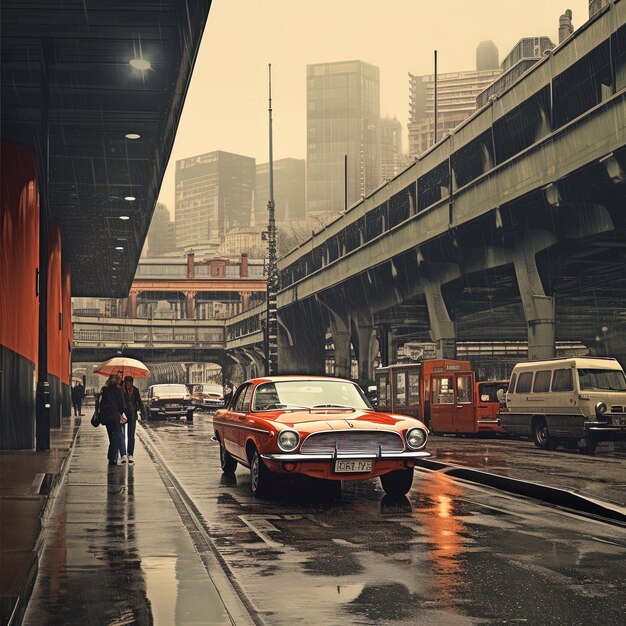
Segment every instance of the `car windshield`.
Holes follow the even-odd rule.
[[[580,387],[581,390],[591,390],[596,389],[618,391],[626,391],[626,378],[622,370],[609,369],[579,368],[578,372]]]
[[[177,395],[181,394],[183,395],[187,394],[187,387],[183,384],[172,384],[170,385],[160,385],[153,387],[153,395],[157,396],[164,395],[176,394]]]
[[[203,393],[207,394],[209,393],[222,395],[222,385],[197,385],[195,389],[195,393]]]
[[[356,385],[347,381],[319,379],[321,380],[281,381],[260,384],[256,389],[254,399],[253,410],[259,411],[286,408],[339,408],[372,409],[371,405],[365,397],[361,389]]]
[[[499,402],[498,393],[499,390],[507,391],[509,384],[508,382],[485,382],[483,383],[479,383],[479,397],[481,402]]]

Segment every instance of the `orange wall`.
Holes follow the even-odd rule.
[[[62,283],[61,268],[62,264],[61,253],[61,240],[59,227],[51,223],[48,233],[48,244],[49,248],[48,263],[47,322],[48,372],[56,376],[60,379],[64,378],[65,363],[63,356],[63,333],[60,324],[59,317],[63,310],[62,303]]]
[[[71,367],[71,346],[73,338],[73,328],[71,318],[71,279],[69,265],[66,263],[62,263],[62,306],[63,318],[62,341],[63,376],[61,376],[61,381],[66,384],[70,385]]]
[[[36,365],[38,361],[38,299],[35,292],[36,273],[39,263],[39,199],[36,181],[36,164],[34,156],[30,151],[2,143],[0,157],[2,164],[2,177],[0,207],[0,344],[24,357]]]

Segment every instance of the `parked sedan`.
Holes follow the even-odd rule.
[[[209,384],[204,383],[193,385],[192,394],[192,403],[197,407],[212,410],[223,407],[224,403],[223,386],[216,384]]]
[[[184,384],[157,384],[149,387],[147,395],[147,417],[150,419],[165,419],[168,417],[186,417],[187,421],[193,421],[193,414],[194,408],[191,401],[191,396],[187,388]]]
[[[227,407],[216,412],[214,420],[215,439],[219,442],[221,467],[224,473],[233,473],[238,463],[250,468],[252,491],[257,496],[267,496],[273,489],[278,475],[301,474],[330,481],[357,480],[379,477],[386,493],[393,496],[406,495],[412,484],[416,459],[430,456],[424,451],[429,431],[419,420],[406,416],[375,411],[358,385],[340,378],[283,376],[251,379],[240,386]]]

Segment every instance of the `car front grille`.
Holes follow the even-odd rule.
[[[624,407],[619,405],[612,405],[611,408],[611,413],[623,413],[624,411]]]
[[[334,453],[335,449],[340,453],[348,454],[353,453],[378,454],[379,450],[389,453],[398,453],[404,451],[404,442],[399,434],[391,432],[360,430],[356,431],[334,431],[312,434],[303,442],[300,452],[304,454],[322,454]]]

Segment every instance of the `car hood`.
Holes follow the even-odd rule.
[[[391,427],[404,427],[403,421],[408,425],[420,425],[419,421],[408,416],[391,414],[373,411],[354,410],[356,411],[329,409],[314,409],[310,411],[288,411],[282,413],[272,420],[298,430],[302,430],[311,432],[319,430],[344,430],[348,428],[361,429],[387,429]]]
[[[169,393],[167,394],[157,394],[159,401],[164,400],[182,400],[189,399],[189,397],[184,394],[177,394]]]

